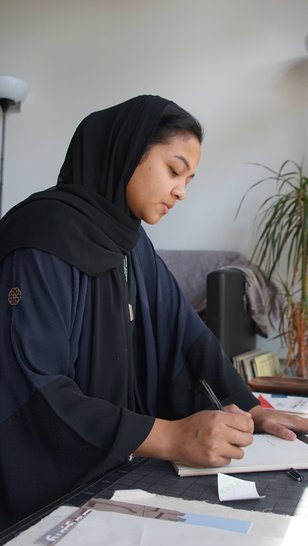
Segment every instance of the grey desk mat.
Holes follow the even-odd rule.
[[[217,488],[217,476],[178,477],[170,463],[150,459],[142,460],[137,460],[132,463],[112,472],[94,483],[74,499],[71,499],[75,506],[79,506],[93,497],[111,498],[115,490],[126,489],[142,489],[152,493],[192,500],[206,501],[212,503],[220,503]],[[255,482],[259,495],[265,495],[265,498],[221,503],[232,508],[270,512],[281,514],[294,515],[299,502],[303,499],[303,494],[308,483],[308,470],[300,472],[304,477],[304,481],[300,482],[293,481],[284,471],[236,474],[236,477]],[[308,518],[308,499],[306,514]]]

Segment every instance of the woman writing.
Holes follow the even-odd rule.
[[[293,430],[308,430],[308,423],[303,418],[263,411],[235,370],[215,338],[184,299],[174,278],[154,250],[140,223],[155,224],[185,197],[186,186],[194,176],[199,162],[202,133],[200,125],[192,116],[172,102],[157,96],[144,95],[90,115],[81,122],[72,139],[55,187],[33,195],[12,209],[0,222],[0,330],[1,334],[0,383],[0,521],[3,528],[61,496],[76,486],[124,462],[132,453],[195,465],[218,466],[243,456],[243,448],[251,443],[253,430],[268,432],[289,440],[296,438]],[[230,412],[214,411],[198,389],[199,378],[204,377]]]

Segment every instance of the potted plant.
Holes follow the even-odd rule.
[[[284,295],[284,302],[278,326],[279,334],[287,351],[287,365],[293,368],[298,376],[308,377],[308,178],[304,176],[302,167],[293,161],[287,159],[277,172],[263,165],[254,164],[267,170],[267,175],[252,185],[243,196],[238,209],[239,211],[248,192],[257,186],[264,183],[274,183],[275,191],[271,196],[265,199],[259,208],[260,220],[257,240],[251,258],[263,271],[268,279],[273,279],[279,284]],[[285,268],[285,274],[280,272]]]

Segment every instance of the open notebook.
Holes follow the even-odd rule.
[[[290,467],[298,469],[308,469],[308,444],[297,439],[294,441],[287,441],[268,434],[255,434],[253,443],[244,449],[245,455],[241,460],[237,460],[233,459],[230,464],[222,467],[208,467],[196,468],[183,465],[173,461],[172,463],[179,476],[212,475],[210,474],[225,473],[232,474],[250,472],[284,470],[289,469]]]

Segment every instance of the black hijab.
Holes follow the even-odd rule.
[[[70,144],[55,187],[32,195],[9,211],[0,223],[0,260],[17,248],[33,247],[53,254],[91,276],[100,276],[107,270],[120,264],[123,253],[128,253],[137,244],[139,221],[133,217],[127,208],[125,194],[127,184],[140,160],[165,108],[171,102],[158,96],[142,95],[101,111],[95,112],[86,117],[77,128]]]
[[[34,194],[7,213],[0,223],[0,260],[16,249],[30,247],[45,251],[54,255],[93,278],[93,296],[92,325],[84,326],[92,329],[92,347],[89,368],[89,380],[88,395],[102,398],[122,407],[135,408],[132,336],[130,323],[127,312],[126,289],[123,271],[124,254],[128,254],[137,244],[140,221],[131,215],[127,207],[125,196],[126,187],[147,146],[169,101],[158,96],[145,95],[134,98],[116,106],[91,114],[82,121],[72,138],[56,187]],[[109,366],[114,367],[111,375]]]

